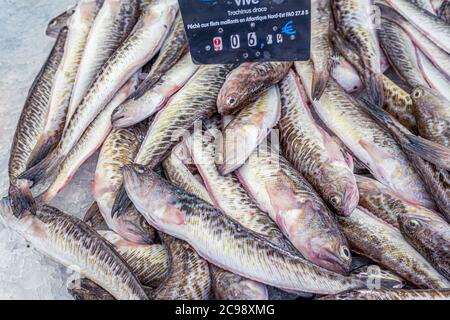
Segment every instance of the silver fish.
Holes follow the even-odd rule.
[[[357,71],[344,57],[340,55],[335,54],[331,57],[332,61],[332,68],[331,75],[336,82],[349,94],[356,93],[362,90],[364,86],[361,80]]]
[[[404,289],[400,290],[390,289],[383,289],[375,290],[366,289],[360,290],[351,291],[335,295],[327,296],[320,298],[320,300],[403,300],[401,301],[410,300],[450,300],[450,290],[418,290]]]

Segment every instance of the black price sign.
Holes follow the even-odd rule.
[[[227,64],[245,62],[280,61],[304,61],[310,58],[311,32],[311,0],[179,0],[182,15],[190,46],[191,54],[195,63],[200,64]]]

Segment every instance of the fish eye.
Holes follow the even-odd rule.
[[[341,246],[339,252],[341,257],[345,258],[346,260],[350,259],[351,255],[349,248],[346,246]]]
[[[420,227],[420,223],[417,220],[411,219],[406,222],[406,227],[411,230],[415,230],[419,228]]]
[[[332,197],[331,195],[330,202],[333,206],[334,207],[339,207],[341,205],[342,201],[341,197],[337,195],[333,195]]]
[[[236,104],[237,100],[236,98],[232,97],[228,99],[228,103],[229,105],[233,105]]]
[[[424,94],[424,90],[420,88],[418,88],[414,90],[412,94],[413,97],[417,99],[422,97]]]

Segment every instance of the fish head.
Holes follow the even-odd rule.
[[[123,169],[124,184],[128,195],[138,211],[142,213],[148,223],[157,229],[168,234],[175,236],[179,234],[183,234],[183,230],[186,218],[184,213],[177,207],[178,199],[178,195],[174,187],[172,186],[154,171],[144,166],[136,165],[126,165]]]
[[[232,296],[234,300],[268,300],[268,291],[266,285],[261,283],[250,280],[245,279],[233,284],[226,290],[232,293],[226,296]]]
[[[239,90],[240,86],[240,80],[236,79],[231,80],[226,80],[228,81],[221,90],[218,97],[217,104],[218,110],[220,114],[225,115],[232,114],[241,104],[244,98],[244,94],[243,90]]]
[[[61,30],[65,27],[66,27],[70,18],[74,13],[77,6],[73,6],[69,8],[69,9],[58,16],[52,19],[48,24],[46,31],[46,35],[50,37],[57,38]]]
[[[420,115],[433,115],[436,110],[440,110],[447,107],[449,101],[443,97],[440,93],[433,89],[422,86],[418,86],[412,91],[411,96],[413,103],[415,113],[420,113]]]

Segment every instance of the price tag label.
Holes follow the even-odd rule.
[[[179,0],[182,16],[189,41],[191,54],[195,63],[200,64],[227,64],[247,62],[280,61],[304,61],[309,59],[311,42],[311,0]]]

